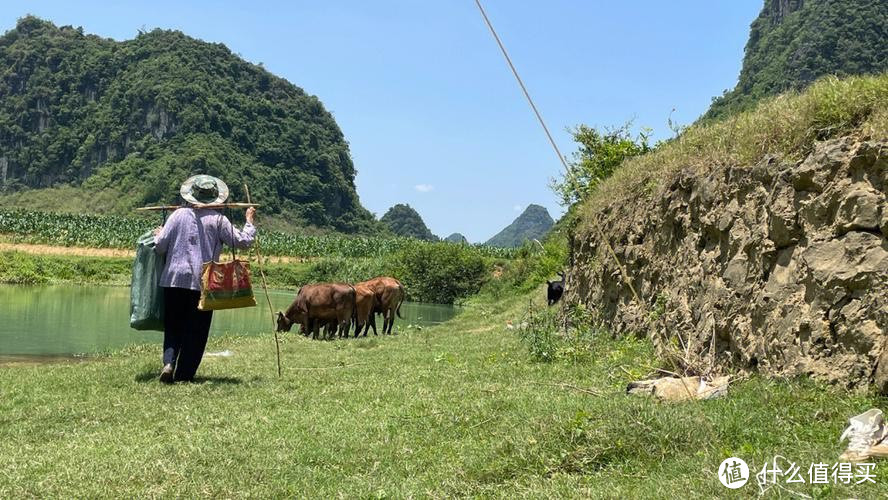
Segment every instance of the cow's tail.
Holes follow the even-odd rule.
[[[403,318],[400,313],[401,304],[404,302],[406,296],[406,292],[402,284],[399,281],[398,285],[401,292],[401,297],[399,302],[396,308],[396,313],[399,318],[403,319]]]
[[[353,300],[352,317],[352,321],[355,325],[356,329],[358,324],[357,303],[357,294],[356,290],[353,285],[349,285],[353,293]]]

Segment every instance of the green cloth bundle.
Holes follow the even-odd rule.
[[[140,236],[137,241],[136,255],[133,263],[131,289],[130,327],[137,330],[164,330],[164,305],[163,288],[159,286],[159,280],[164,264],[163,258],[154,252],[155,244],[153,232],[149,231]]]

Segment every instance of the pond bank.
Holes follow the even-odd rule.
[[[19,284],[66,284],[89,285],[129,285],[131,277],[132,258],[105,256],[90,256],[30,253],[19,251],[0,251],[0,283]]]

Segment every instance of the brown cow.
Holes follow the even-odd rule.
[[[356,296],[355,289],[350,285],[338,283],[322,283],[302,286],[293,302],[284,313],[278,312],[277,323],[279,331],[289,331],[294,323],[300,324],[303,331],[307,333],[311,332],[313,338],[317,338],[321,326],[325,326],[330,323],[335,327],[330,330],[325,330],[325,337],[332,337],[338,330],[339,336],[347,336],[356,305]]]
[[[368,286],[360,283],[353,286],[356,292],[355,336],[358,337],[362,328],[364,328],[364,336],[366,336],[370,326],[372,326],[375,335],[377,335],[374,310],[376,305],[376,295],[374,290]]]
[[[404,287],[397,279],[389,277],[377,277],[372,279],[358,284],[366,286],[374,291],[376,299],[376,303],[374,307],[374,315],[381,312],[384,316],[383,333],[391,334],[395,315],[401,318],[400,311],[400,307],[406,296]]]

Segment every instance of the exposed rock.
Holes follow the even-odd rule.
[[[837,229],[841,234],[855,230],[877,230],[880,224],[882,208],[885,203],[885,197],[867,183],[861,182],[853,185],[841,201],[839,205],[837,217]]]
[[[792,165],[770,156],[750,167],[715,167],[707,173],[679,172],[652,195],[615,203],[596,216],[645,304],[638,304],[596,231],[579,232],[575,239],[575,260],[566,291],[567,303],[582,302],[617,334],[650,335],[659,354],[693,371],[713,367],[718,371],[755,370],[773,376],[809,375],[850,388],[862,388],[872,383],[888,394],[888,210],[885,205],[888,182],[888,144],[847,137],[819,143],[806,159]]]

